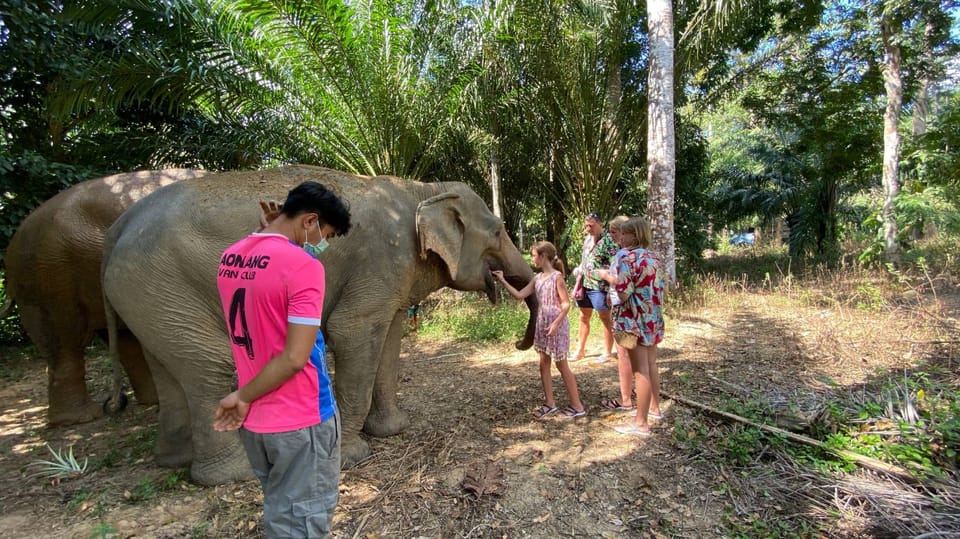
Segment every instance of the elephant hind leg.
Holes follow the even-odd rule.
[[[143,354],[155,382],[158,395],[159,405],[158,421],[159,425],[157,441],[154,452],[157,464],[166,467],[185,467],[193,461],[193,444],[191,430],[190,412],[184,392],[180,384],[161,363],[156,360],[152,354],[144,349]]]
[[[31,339],[47,363],[48,389],[48,398],[49,404],[47,414],[48,422],[51,426],[84,423],[99,418],[102,414],[102,406],[90,398],[85,381],[86,369],[84,350],[93,337],[92,333],[77,326],[78,321],[58,321],[54,314],[35,306],[20,305],[21,322]]]

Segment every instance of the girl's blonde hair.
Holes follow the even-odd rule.
[[[650,225],[644,217],[638,215],[630,218],[626,222],[621,225],[621,233],[631,233],[635,238],[638,246],[645,249],[649,249],[651,245],[652,235]]]
[[[629,217],[625,215],[619,215],[611,219],[608,223],[608,229],[622,231],[622,224],[629,220]]]
[[[557,249],[551,242],[545,241],[539,241],[533,245],[532,249],[538,254],[545,257],[551,261],[553,267],[565,277],[565,270],[563,262],[557,257]]]

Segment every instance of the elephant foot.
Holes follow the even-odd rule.
[[[179,449],[170,448],[166,449],[162,449],[158,440],[158,445],[154,452],[155,463],[159,466],[169,468],[180,468],[190,466],[192,462],[192,452],[188,447],[186,451]]]
[[[89,400],[79,405],[67,405],[55,403],[51,403],[47,414],[49,426],[59,426],[86,423],[100,418],[103,414],[102,406]]]
[[[354,466],[369,456],[371,451],[368,443],[357,434],[342,433],[341,444],[341,468],[346,469]]]
[[[179,468],[190,466],[193,461],[193,447],[191,435],[189,429],[177,429],[166,432],[161,428],[154,450],[155,461],[159,466],[171,468]]]
[[[378,437],[386,437],[395,435],[401,432],[409,426],[410,422],[408,414],[397,407],[393,407],[392,410],[371,410],[366,419],[363,431],[371,435]]]
[[[211,486],[247,480],[255,478],[245,451],[237,436],[235,442],[223,446],[216,454],[209,454],[197,458],[191,465],[191,479],[200,485]]]

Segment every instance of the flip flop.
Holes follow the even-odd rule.
[[[571,407],[567,407],[560,411],[560,419],[573,419],[577,417],[585,416],[586,412],[585,408],[579,411]]]
[[[660,420],[664,418],[662,412],[658,414],[655,414],[651,412],[652,413],[648,413],[648,418],[656,420]]]
[[[636,407],[632,405],[628,406],[623,405],[619,399],[613,398],[615,399],[605,399],[601,401],[600,405],[604,410],[617,411],[627,411],[632,410]]]
[[[652,432],[649,430],[643,430],[639,428],[633,423],[627,423],[629,424],[618,425],[614,427],[615,431],[621,434],[634,436],[645,437],[651,436]]]
[[[544,404],[537,410],[533,414],[534,418],[538,420],[544,419],[548,416],[558,411],[558,408],[555,406],[551,406]]]

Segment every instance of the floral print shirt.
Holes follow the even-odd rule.
[[[638,338],[638,343],[644,346],[652,346],[660,343],[664,336],[664,321],[662,309],[664,286],[661,262],[649,250],[638,248],[621,257],[618,265],[616,289],[623,299],[615,314],[614,330],[635,334]]]
[[[585,237],[580,267],[583,275],[583,285],[584,289],[607,291],[609,285],[604,281],[599,279],[595,271],[599,269],[608,269],[619,248],[607,232],[602,232],[599,239],[595,241],[593,236],[589,234]]]

